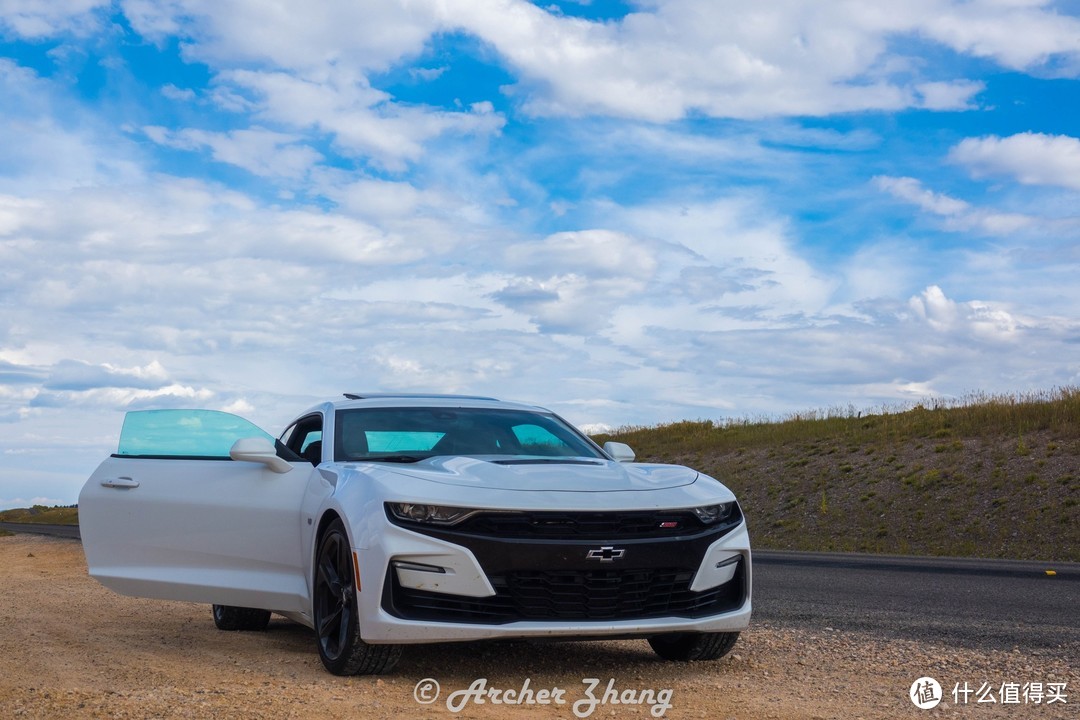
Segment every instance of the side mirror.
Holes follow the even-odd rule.
[[[273,472],[281,474],[289,472],[293,469],[292,465],[277,455],[274,445],[267,438],[257,437],[243,438],[237,440],[230,449],[230,458],[237,461],[254,462],[264,464]]]
[[[603,450],[617,462],[632,462],[636,459],[636,454],[628,445],[621,443],[608,441],[604,443]]]

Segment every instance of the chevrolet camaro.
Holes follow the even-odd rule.
[[[387,672],[409,644],[515,638],[572,639],[645,638],[660,657],[670,660],[710,660],[729,652],[751,615],[751,553],[745,520],[733,493],[716,479],[682,466],[636,462],[631,448],[612,441],[601,447],[558,416],[542,408],[477,396],[351,394],[304,411],[276,438],[236,415],[210,410],[148,410],[127,413],[116,452],[103,462],[84,485],[79,498],[80,524],[90,575],[121,594],[211,604],[215,625],[224,630],[261,630],[275,613],[313,628],[321,661],[330,672],[343,675]]]

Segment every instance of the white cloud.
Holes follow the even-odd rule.
[[[143,128],[147,136],[159,144],[178,149],[193,150],[209,149],[213,158],[218,161],[238,166],[260,176],[302,177],[318,162],[323,159],[322,155],[307,145],[300,144],[303,139],[299,136],[271,131],[258,127],[221,133],[188,128],[176,131],[154,126]]]
[[[428,253],[428,239],[403,238],[355,217],[312,209],[263,207],[244,196],[216,185],[159,176],[148,188],[104,187],[43,196],[33,201],[16,196],[0,197],[4,225],[12,227],[10,245],[0,245],[0,252],[19,253],[26,265],[40,268],[41,274],[33,277],[39,291],[37,300],[47,305],[87,302],[95,305],[102,289],[119,282],[110,292],[134,296],[155,287],[160,275],[175,274],[177,265],[184,270],[174,279],[204,285],[212,291],[216,272],[228,272],[228,262],[242,261],[280,263],[305,268],[345,262],[366,265],[400,264],[416,260]],[[59,264],[50,253],[62,247],[65,260]],[[83,263],[94,272],[77,272],[78,266]],[[66,266],[74,271],[69,277],[61,272]],[[139,272],[149,266],[156,272]]]
[[[1006,213],[975,207],[964,201],[926,189],[920,181],[909,177],[876,176],[872,182],[877,188],[897,198],[915,205],[926,212],[944,218],[944,226],[951,231],[977,231],[989,235],[1008,236],[1040,226],[1048,227],[1051,223],[1041,222],[1039,218],[1017,213]]]
[[[269,12],[263,0],[235,0],[228,2],[213,0],[121,0],[121,6],[136,31],[153,39],[163,39],[172,35],[182,35],[190,40],[185,51],[192,59],[218,66],[249,66],[260,63],[302,72],[331,66],[354,67],[366,70],[384,70],[401,57],[418,53],[433,32],[440,27],[433,13],[439,3],[429,0],[402,2],[395,0],[366,0],[362,4],[345,0],[331,0],[309,5],[286,3],[277,5]]]
[[[792,0],[765,5],[713,0],[670,0],[651,3],[618,22],[597,23],[555,15],[529,3],[494,0],[446,10],[445,21],[471,31],[493,45],[523,76],[519,91],[527,107],[538,114],[606,114],[664,122],[697,112],[719,117],[753,118],[780,115],[819,115],[847,111],[917,107],[939,110],[968,108],[982,84],[963,78],[922,78],[889,47],[893,39],[929,39],[962,53],[985,57],[1011,68],[1028,69],[1061,58],[1075,65],[1080,58],[1079,21],[1056,14],[1043,3],[967,2],[929,0],[884,6],[862,3],[822,3]]]
[[[76,35],[88,35],[99,29],[101,25],[100,11],[111,5],[112,0],[0,0],[0,28],[29,39],[40,39],[54,36],[63,33],[72,33]]]
[[[422,68],[418,67],[409,69],[409,75],[414,78],[422,81],[429,82],[438,78],[444,74],[449,68],[449,66],[442,66],[435,68]]]
[[[214,85],[207,97],[222,110],[251,114],[267,128],[304,132],[313,144],[328,135],[339,153],[368,160],[377,168],[400,172],[423,155],[425,143],[444,134],[486,134],[499,132],[504,120],[485,102],[461,112],[396,102],[390,95],[372,87],[367,77],[421,51],[432,34],[441,30],[433,2],[402,2],[378,0],[358,4],[344,1],[321,3],[316,7],[284,4],[271,13],[257,0],[222,3],[209,0],[171,0],[167,2],[123,0],[122,7],[134,29],[154,41],[176,36],[186,39],[184,51],[187,60],[207,63],[214,72]],[[418,69],[415,73],[424,80],[436,79],[443,69]],[[174,99],[190,99],[188,92],[167,87],[162,91]],[[294,167],[312,159],[310,155],[273,163]],[[245,153],[244,159],[250,169],[252,157]]]
[[[818,271],[799,253],[785,220],[756,201],[731,198],[701,203],[661,203],[626,209],[622,215],[631,233],[666,243],[687,253],[681,264],[685,268],[717,268],[723,280],[707,304],[715,308],[757,307],[762,314],[775,318],[796,314],[812,315],[824,308],[835,288],[835,281]]]
[[[507,266],[532,274],[544,275],[582,273],[592,278],[618,277],[646,280],[655,272],[657,260],[652,251],[639,241],[624,234],[603,230],[557,233],[538,243],[522,243],[514,245],[506,250]]]
[[[916,318],[927,323],[933,330],[958,336],[969,335],[988,341],[1009,341],[1017,339],[1023,326],[1023,321],[1017,317],[1003,304],[983,301],[973,301],[959,303],[947,297],[939,286],[929,286],[920,295],[911,297],[908,304]]]
[[[184,102],[188,102],[193,100],[197,97],[195,91],[189,88],[180,88],[170,83],[161,87],[161,94],[168,99]]]
[[[143,389],[110,387],[94,388],[76,391],[62,391],[43,390],[30,401],[30,408],[70,408],[84,406],[95,408],[109,408],[115,411],[120,411],[164,407],[188,406],[193,403],[205,404],[215,397],[215,393],[211,389],[176,384],[153,389]]]
[[[106,363],[95,365],[83,361],[65,360],[56,364],[43,384],[43,388],[56,391],[82,391],[106,387],[132,389],[155,390],[168,383],[168,374],[157,359],[142,367],[122,368]]]
[[[963,201],[925,189],[920,181],[909,177],[900,177],[878,176],[873,179],[878,188],[898,198],[916,205],[921,209],[936,215],[949,216],[962,215],[970,210],[970,205]]]
[[[467,201],[444,190],[423,190],[408,182],[400,181],[387,181],[364,178],[352,180],[343,185],[327,186],[322,190],[337,202],[345,211],[384,221],[442,214],[448,211],[460,212]]]
[[[651,325],[685,331],[787,326],[795,316],[810,317],[825,307],[836,283],[816,272],[793,248],[782,225],[773,219],[756,217],[753,203],[731,200],[696,204],[655,204],[631,208],[604,205],[603,216],[617,220],[619,231],[597,229],[555,234],[539,242],[513,244],[505,253],[504,268],[513,272],[491,296],[509,310],[526,315],[541,332],[563,333],[587,337],[598,334],[639,351],[652,353],[646,331]]]
[[[921,296],[913,297],[909,300],[909,305],[919,318],[923,319],[933,328],[940,331],[951,330],[957,319],[958,315],[956,303],[946,297],[941,289],[936,286],[931,286],[925,290]]]
[[[920,83],[914,87],[920,99],[919,106],[924,109],[937,111],[974,109],[972,101],[973,97],[983,90],[985,85],[981,82],[967,81],[957,81]]]
[[[1069,136],[1025,132],[1007,137],[990,136],[964,139],[950,151],[949,157],[952,161],[968,166],[977,177],[996,174],[1011,175],[1023,184],[1056,186],[1080,191],[1080,139]]]
[[[1039,67],[1060,58],[1069,74],[1075,74],[1080,68],[1080,23],[1076,18],[1058,13],[1051,0],[983,0],[972,2],[950,2],[930,3],[919,9],[925,12],[916,31],[944,44],[958,52],[991,59],[1010,69],[1025,70]]]
[[[264,72],[248,70],[230,70],[219,75],[221,81],[257,97],[256,116],[298,130],[315,130],[330,134],[339,150],[346,154],[370,157],[376,164],[387,169],[399,171],[422,156],[424,143],[445,133],[496,133],[505,121],[486,104],[478,104],[467,112],[452,112],[392,103],[385,93],[373,89],[362,76],[336,69],[326,76],[316,79],[301,78],[280,72]]]

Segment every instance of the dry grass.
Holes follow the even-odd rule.
[[[36,505],[30,508],[23,508],[0,511],[0,521],[9,522],[43,524],[78,525],[78,511],[76,507],[48,507],[40,505]]]
[[[992,557],[1080,561],[1080,388],[1065,389],[1019,396],[973,395],[956,402],[936,401],[869,414],[849,408],[807,412],[780,419],[686,422],[650,428],[624,428],[596,440],[616,439],[635,447],[639,460],[688,464],[725,482],[738,494],[758,548]]]

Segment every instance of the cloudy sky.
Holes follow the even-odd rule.
[[[276,433],[295,412],[341,391],[386,390],[482,393],[545,404],[579,425],[649,424],[680,419],[775,416],[810,408],[892,406],[931,397],[1036,390],[1080,383],[1080,2],[1027,0],[814,1],[670,0],[323,0],[0,0],[0,507],[74,501],[83,479],[114,446],[126,409],[193,406],[232,410]]]

